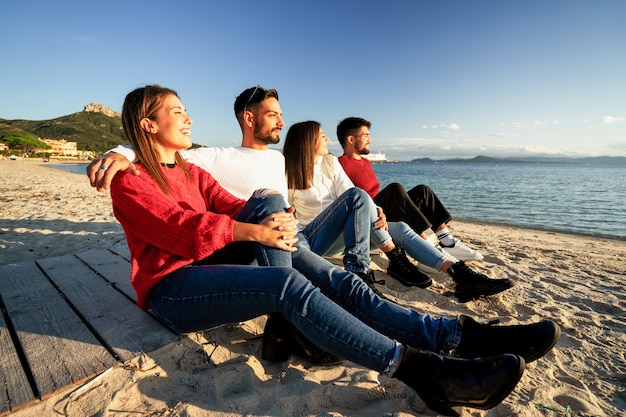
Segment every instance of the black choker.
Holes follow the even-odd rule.
[[[174,163],[160,163],[160,165],[168,168],[175,168],[176,164]]]

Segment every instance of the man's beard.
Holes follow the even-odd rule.
[[[364,155],[368,155],[370,152],[369,148],[368,148],[362,147],[364,148],[359,149],[359,154]]]
[[[269,145],[270,144],[275,144],[279,143],[280,139],[279,134],[276,134],[276,136],[272,136],[273,131],[271,129],[269,132],[265,131],[266,132],[261,132],[256,126],[255,128],[254,135],[256,139],[260,141]]]

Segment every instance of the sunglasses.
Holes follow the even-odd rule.
[[[250,96],[245,105],[243,110],[244,114],[247,110],[247,108],[251,103],[254,97],[258,91],[262,91],[265,96],[265,90],[261,87],[258,85],[257,85]]]

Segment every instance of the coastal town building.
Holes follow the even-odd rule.
[[[53,155],[60,156],[78,156],[77,143],[75,142],[69,142],[63,139],[57,140],[58,139],[41,138],[40,140],[45,143],[51,146],[52,150],[43,150],[43,152],[48,152]]]

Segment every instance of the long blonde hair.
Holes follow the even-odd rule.
[[[316,141],[318,141],[321,124],[315,121],[307,121],[294,124],[290,127],[286,136],[283,152],[285,159],[285,168],[288,186],[289,189],[307,189],[311,187],[314,174],[315,150]]]
[[[122,121],[124,132],[136,153],[137,159],[166,195],[170,193],[170,186],[163,174],[157,152],[154,147],[154,143],[150,135],[141,126],[141,120],[145,118],[154,120],[166,97],[170,95],[178,96],[177,91],[154,84],[135,89],[126,96],[122,111]],[[175,161],[185,172],[188,178],[192,177],[183,159],[177,151]]]

